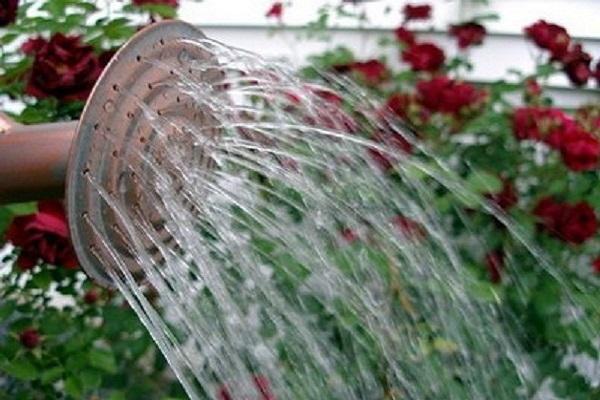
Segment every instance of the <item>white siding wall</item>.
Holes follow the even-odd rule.
[[[287,58],[297,65],[302,65],[307,56],[342,44],[349,47],[362,57],[378,56],[382,53],[376,42],[383,35],[388,35],[401,21],[400,8],[405,2],[384,0],[369,2],[362,6],[369,16],[370,24],[359,31],[355,21],[342,20],[334,21],[335,29],[330,42],[297,40],[298,29],[316,18],[318,8],[328,3],[337,5],[342,0],[296,0],[285,10],[284,21],[288,29],[272,35],[272,28],[277,24],[266,19],[264,14],[273,1],[269,0],[205,0],[199,3],[183,0],[180,12],[181,18],[199,25],[208,36],[234,46],[243,48],[273,58]],[[501,17],[498,21],[486,23],[490,32],[484,45],[472,50],[471,55],[475,68],[469,78],[476,81],[490,81],[509,77],[507,70],[512,67],[526,72],[533,70],[535,57],[540,53],[535,47],[524,40],[521,34],[523,27],[541,18],[564,25],[580,41],[597,63],[600,58],[600,0],[489,0],[487,7],[467,0],[414,0],[415,4],[425,2],[434,5],[433,30],[422,35],[442,44],[450,55],[456,51],[453,41],[449,40],[443,30],[451,23],[485,13],[495,12]],[[549,82],[552,94],[558,104],[569,107],[600,98],[596,85],[592,84],[581,90],[571,88],[566,79],[560,75]],[[390,50],[386,57],[392,65],[399,64],[397,53]],[[429,28],[430,24],[416,24],[417,28]],[[385,9],[389,6],[392,11],[386,14]]]

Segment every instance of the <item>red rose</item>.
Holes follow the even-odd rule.
[[[91,46],[83,44],[80,36],[68,36],[58,33],[53,35],[49,42],[42,38],[31,39],[22,46],[22,50],[27,54],[33,54],[35,58],[26,88],[26,93],[39,98],[44,98],[52,96],[64,101],[69,100],[86,100],[102,70],[100,63]]]
[[[409,64],[414,71],[435,71],[439,69],[443,66],[445,59],[444,51],[433,43],[423,42],[425,43],[415,44],[403,50],[402,55],[402,60]]]
[[[272,5],[269,9],[265,14],[267,18],[278,18],[280,21],[283,15],[283,3],[281,2],[276,2],[272,4]]]
[[[526,101],[530,102],[536,99],[541,96],[542,92],[542,88],[541,87],[535,78],[529,78],[525,80],[525,97]]]
[[[132,0],[132,3],[137,6],[150,5],[165,5],[173,7],[178,7],[178,0]]]
[[[567,208],[559,231],[561,238],[569,243],[580,244],[584,242],[596,233],[598,226],[597,218],[593,209],[586,202],[581,202]]]
[[[541,48],[550,51],[553,60],[557,60],[561,59],[566,54],[571,40],[565,28],[555,24],[549,23],[543,20],[540,20],[525,29],[526,36],[533,40],[536,45]]]
[[[504,254],[502,250],[497,250],[489,252],[485,256],[485,264],[488,271],[490,281],[495,284],[500,283],[502,278],[501,273],[504,268]]]
[[[357,74],[365,83],[374,86],[386,80],[389,74],[388,70],[385,64],[378,60],[373,59],[368,61],[360,62],[354,62],[349,65],[349,70]]]
[[[552,197],[543,197],[537,204],[532,213],[539,219],[539,226],[552,234],[556,234],[559,230],[564,208],[563,204],[559,203]]]
[[[403,9],[402,12],[404,16],[405,21],[414,20],[425,20],[431,18],[431,14],[432,8],[429,4],[406,4]]]
[[[469,107],[475,107],[481,104],[485,99],[486,95],[485,91],[480,90],[468,83],[453,80],[445,76],[438,76],[426,81],[421,81],[417,83],[416,90],[417,92],[416,97],[418,102],[424,107],[432,112],[440,112],[444,113],[457,114]]]
[[[416,42],[414,34],[410,31],[402,26],[398,27],[394,31],[395,36],[398,42],[405,46],[411,46],[415,44]]]
[[[27,270],[37,265],[38,260],[72,269],[76,268],[78,264],[75,253],[69,238],[69,232],[64,209],[61,203],[54,201],[42,201],[38,204],[39,211],[35,214],[14,218],[7,230],[6,238],[16,246],[22,248],[16,264],[23,270]]]
[[[600,274],[600,256],[599,256],[592,261],[592,265],[593,271],[595,274]]]
[[[28,349],[32,349],[38,346],[40,341],[40,337],[39,333],[36,329],[32,328],[28,328],[23,331],[19,334],[19,340],[22,345]]]
[[[394,114],[403,119],[407,117],[407,112],[412,100],[411,96],[407,94],[394,93],[387,99],[386,104],[387,109],[391,110],[393,114]]]
[[[595,137],[575,123],[568,126],[566,131],[562,134],[562,140],[560,149],[563,161],[568,168],[574,171],[587,171],[597,169],[600,158],[600,141]]]
[[[486,30],[485,27],[478,23],[474,22],[468,22],[457,25],[451,25],[450,30],[450,35],[458,39],[458,47],[461,49],[465,49],[471,46],[478,45],[482,44],[484,38],[486,34]]]
[[[352,243],[359,239],[358,235],[353,229],[347,228],[343,228],[340,232],[341,235],[345,242],[350,243]]]
[[[425,229],[417,222],[407,217],[401,215],[397,215],[392,219],[392,223],[397,230],[405,237],[411,239],[422,239],[425,237],[426,233]]]
[[[589,104],[581,107],[576,110],[575,117],[577,121],[582,127],[598,137],[600,137],[600,104]]]
[[[375,148],[369,148],[368,151],[371,157],[381,170],[387,171],[393,168],[397,154],[410,154],[412,151],[412,144],[399,132],[392,126],[387,126],[387,129],[380,129],[377,133],[373,135],[373,140],[378,143],[384,144],[387,149],[391,150],[391,153],[383,152]]]
[[[588,80],[592,75],[591,67],[590,66],[592,59],[590,55],[582,50],[582,46],[579,44],[575,44],[562,58],[561,60],[563,64],[563,69],[572,83],[577,86],[581,86],[586,84]]]
[[[523,107],[515,109],[512,118],[513,133],[518,140],[542,140],[554,148],[557,149],[561,147],[562,137],[563,133],[567,126],[573,123],[572,119],[559,109],[548,107]]]
[[[518,200],[517,193],[514,186],[511,182],[507,180],[503,180],[503,186],[501,191],[497,193],[489,194],[486,197],[500,208],[504,210],[507,210],[516,205]]]
[[[252,377],[252,379],[255,387],[259,393],[260,397],[256,398],[256,400],[277,400],[271,389],[270,384],[268,380],[265,376],[260,375],[256,375]],[[222,385],[218,391],[217,396],[219,400],[235,400],[226,385]]]
[[[560,203],[551,197],[547,197],[540,200],[532,213],[540,219],[540,226],[550,234],[569,243],[580,244],[584,242],[596,233],[598,226],[597,218],[593,209],[586,202],[581,202],[576,204]]]
[[[90,289],[84,294],[84,298],[83,298],[85,303],[91,305],[95,304],[98,300],[99,299],[99,295],[98,291],[94,289]]]
[[[14,22],[16,18],[18,6],[19,6],[19,0],[0,0],[0,27],[6,26]]]
[[[595,72],[594,70],[594,75],[596,79],[598,87],[599,85],[600,87],[600,59],[596,65]]]

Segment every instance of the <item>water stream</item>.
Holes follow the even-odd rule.
[[[178,77],[174,82],[182,96],[205,114],[204,123],[191,126],[138,101],[147,123],[154,127],[155,139],[142,151],[130,155],[139,161],[128,166],[158,220],[150,218],[147,209],[127,203],[127,197],[108,192],[89,176],[101,202],[118,217],[127,251],[100,240],[102,257],[112,278],[151,333],[191,399],[512,399],[530,397],[542,378],[529,356],[519,329],[521,322],[466,265],[474,254],[483,258],[482,236],[463,227],[460,237],[439,210],[438,200],[444,192],[465,206],[454,211],[468,224],[469,208],[492,215],[512,233],[514,246],[565,287],[559,268],[550,265],[528,240],[528,234],[504,214],[467,189],[462,180],[418,142],[401,123],[382,111],[380,105],[348,80],[324,76],[326,84],[306,84],[287,66],[265,61],[259,57],[206,39],[193,44],[216,55],[205,61],[192,61],[187,67],[199,71],[220,71],[219,79],[208,81],[186,75],[180,66],[157,64],[153,67],[174,70]],[[565,288],[565,312],[577,312],[574,288]],[[130,271],[123,257],[132,255],[143,271],[144,281]],[[412,144],[422,157],[413,157],[400,150]],[[508,255],[505,268],[516,268],[521,261]]]

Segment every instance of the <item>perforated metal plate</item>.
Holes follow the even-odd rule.
[[[130,212],[142,213],[145,221],[149,222],[158,235],[165,235],[160,211],[154,207],[155,200],[147,193],[148,181],[142,186],[135,172],[146,169],[139,155],[145,153],[160,164],[166,143],[190,141],[179,130],[169,134],[167,139],[156,134],[139,105],[140,100],[159,114],[182,124],[201,124],[208,116],[170,84],[177,77],[173,70],[157,67],[157,62],[176,66],[178,71],[182,70],[200,80],[211,79],[209,71],[195,71],[189,67],[194,60],[206,60],[211,54],[186,40],[204,38],[203,34],[193,26],[179,21],[169,21],[152,25],[139,32],[115,55],[97,83],[83,112],[71,150],[67,178],[67,205],[72,239],[80,262],[85,271],[100,284],[111,286],[111,280],[106,270],[115,266],[115,254],[127,264],[127,268],[135,274],[140,274],[140,267],[132,255],[131,240],[117,212],[106,204],[107,195]],[[169,241],[168,236],[160,240]]]

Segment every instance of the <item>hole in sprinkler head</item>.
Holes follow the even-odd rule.
[[[169,74],[171,75],[175,75],[175,71],[173,70],[169,70]]]
[[[153,84],[152,83],[148,83],[147,85],[148,89],[152,90],[153,88]]]
[[[139,62],[141,62],[141,58],[142,59],[140,55],[137,55],[136,57],[136,61]]]
[[[129,112],[128,111],[126,115],[129,119],[133,119],[135,115],[134,114],[134,113],[130,111]]]
[[[112,88],[115,92],[119,92],[120,88],[119,88],[118,84],[114,84],[113,83]]]
[[[180,96],[177,96],[176,98],[176,102],[179,103],[181,102],[181,100]]]
[[[84,175],[88,175],[90,171],[89,168],[85,168],[85,170],[84,168],[82,172],[83,174]]]
[[[95,130],[99,130],[98,129],[100,125],[100,123],[96,123],[93,125],[93,129]]]
[[[146,138],[143,136],[142,135],[139,139],[140,143],[144,143],[146,142]]]
[[[114,110],[114,101],[110,100],[107,100],[104,104],[104,106],[103,107],[106,112],[113,112]]]
[[[114,150],[112,153],[113,158],[114,157],[118,157],[118,150]]]
[[[164,46],[165,42],[163,38],[161,38],[160,37],[159,42],[162,46],[163,44]]]

